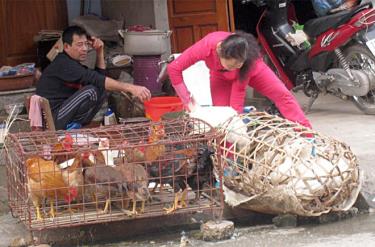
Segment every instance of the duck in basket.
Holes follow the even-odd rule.
[[[222,167],[224,171],[223,184],[226,203],[233,207],[237,206],[262,213],[273,214],[282,214],[289,213],[304,216],[316,216],[333,211],[347,211],[355,202],[360,190],[363,179],[363,175],[359,167],[358,161],[348,146],[338,141],[288,120],[262,112],[253,111],[243,115],[238,115],[234,111],[220,109],[219,113],[202,107],[190,115],[202,119],[219,129],[222,135],[214,160],[216,172]],[[212,116],[207,112],[213,112]]]

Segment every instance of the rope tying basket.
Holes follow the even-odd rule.
[[[224,185],[225,201],[231,206],[238,206],[262,213],[275,214],[289,213],[304,216],[316,216],[333,211],[344,211],[349,209],[355,202],[361,187],[362,176],[356,157],[347,145],[293,122],[261,112],[255,112],[245,115],[235,116],[222,125],[220,130],[224,136],[219,145],[215,145],[221,149],[216,152],[215,161],[216,170],[221,162],[224,169]]]

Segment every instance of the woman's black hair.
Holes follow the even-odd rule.
[[[232,34],[222,41],[219,52],[219,56],[226,59],[234,59],[245,62],[244,63],[239,72],[240,80],[243,81],[248,73],[249,70],[253,64],[256,59],[260,57],[260,48],[257,41],[253,35],[242,31],[236,31],[236,33]]]

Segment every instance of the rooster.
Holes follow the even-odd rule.
[[[40,205],[45,199],[49,200],[50,204],[50,210],[49,214],[53,219],[55,217],[54,202],[56,200],[64,199],[67,204],[70,204],[72,200],[76,198],[78,193],[76,187],[68,186],[63,177],[62,172],[57,164],[53,161],[47,161],[39,157],[32,157],[26,160],[27,178],[27,185],[29,193],[29,197],[32,201],[34,206],[36,209],[36,216],[37,220],[41,220],[42,218],[40,211]]]
[[[70,155],[66,155],[66,153],[72,152],[74,141],[71,135],[67,133],[64,138],[55,144],[53,145],[51,154],[54,161],[58,164],[59,164],[67,160],[74,158],[74,156]]]
[[[129,215],[133,215],[137,214],[136,207],[136,203],[139,199],[142,203],[140,213],[144,213],[145,202],[150,199],[150,195],[148,187],[148,175],[146,169],[140,164],[135,164],[129,163],[131,164],[122,163],[114,168],[119,171],[123,177],[126,182],[127,180],[128,190],[128,195],[132,203],[132,211],[128,212]],[[127,206],[124,207],[127,208]]]
[[[212,173],[213,166],[211,159],[212,152],[208,151],[208,147],[206,146],[199,148],[198,154],[196,148],[187,148],[183,149],[183,145],[177,145],[178,150],[174,152],[175,159],[161,162],[160,163],[154,162],[150,165],[149,170],[150,177],[157,178],[152,181],[162,184],[168,184],[172,186],[175,193],[174,201],[171,207],[165,209],[166,213],[169,214],[180,208],[188,207],[185,201],[188,186],[194,190],[201,190],[203,184],[213,180]],[[198,191],[196,193],[196,197],[197,199],[200,195]]]
[[[204,185],[208,185],[211,189],[213,185],[214,187],[215,179],[213,169],[214,168],[212,159],[211,158],[214,153],[213,148],[205,147],[201,147],[198,151],[197,161],[196,168],[193,172],[192,175],[187,178],[187,183],[191,189],[195,192],[195,201],[199,200],[201,192],[204,186]],[[186,189],[185,192],[186,194]]]

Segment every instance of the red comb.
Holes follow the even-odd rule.
[[[81,156],[82,156],[83,159],[89,159],[90,155],[90,153],[88,152],[83,152]]]
[[[62,143],[64,147],[67,151],[71,151],[73,146],[73,140],[72,136],[68,133],[66,135],[65,133],[65,137],[62,141]]]

